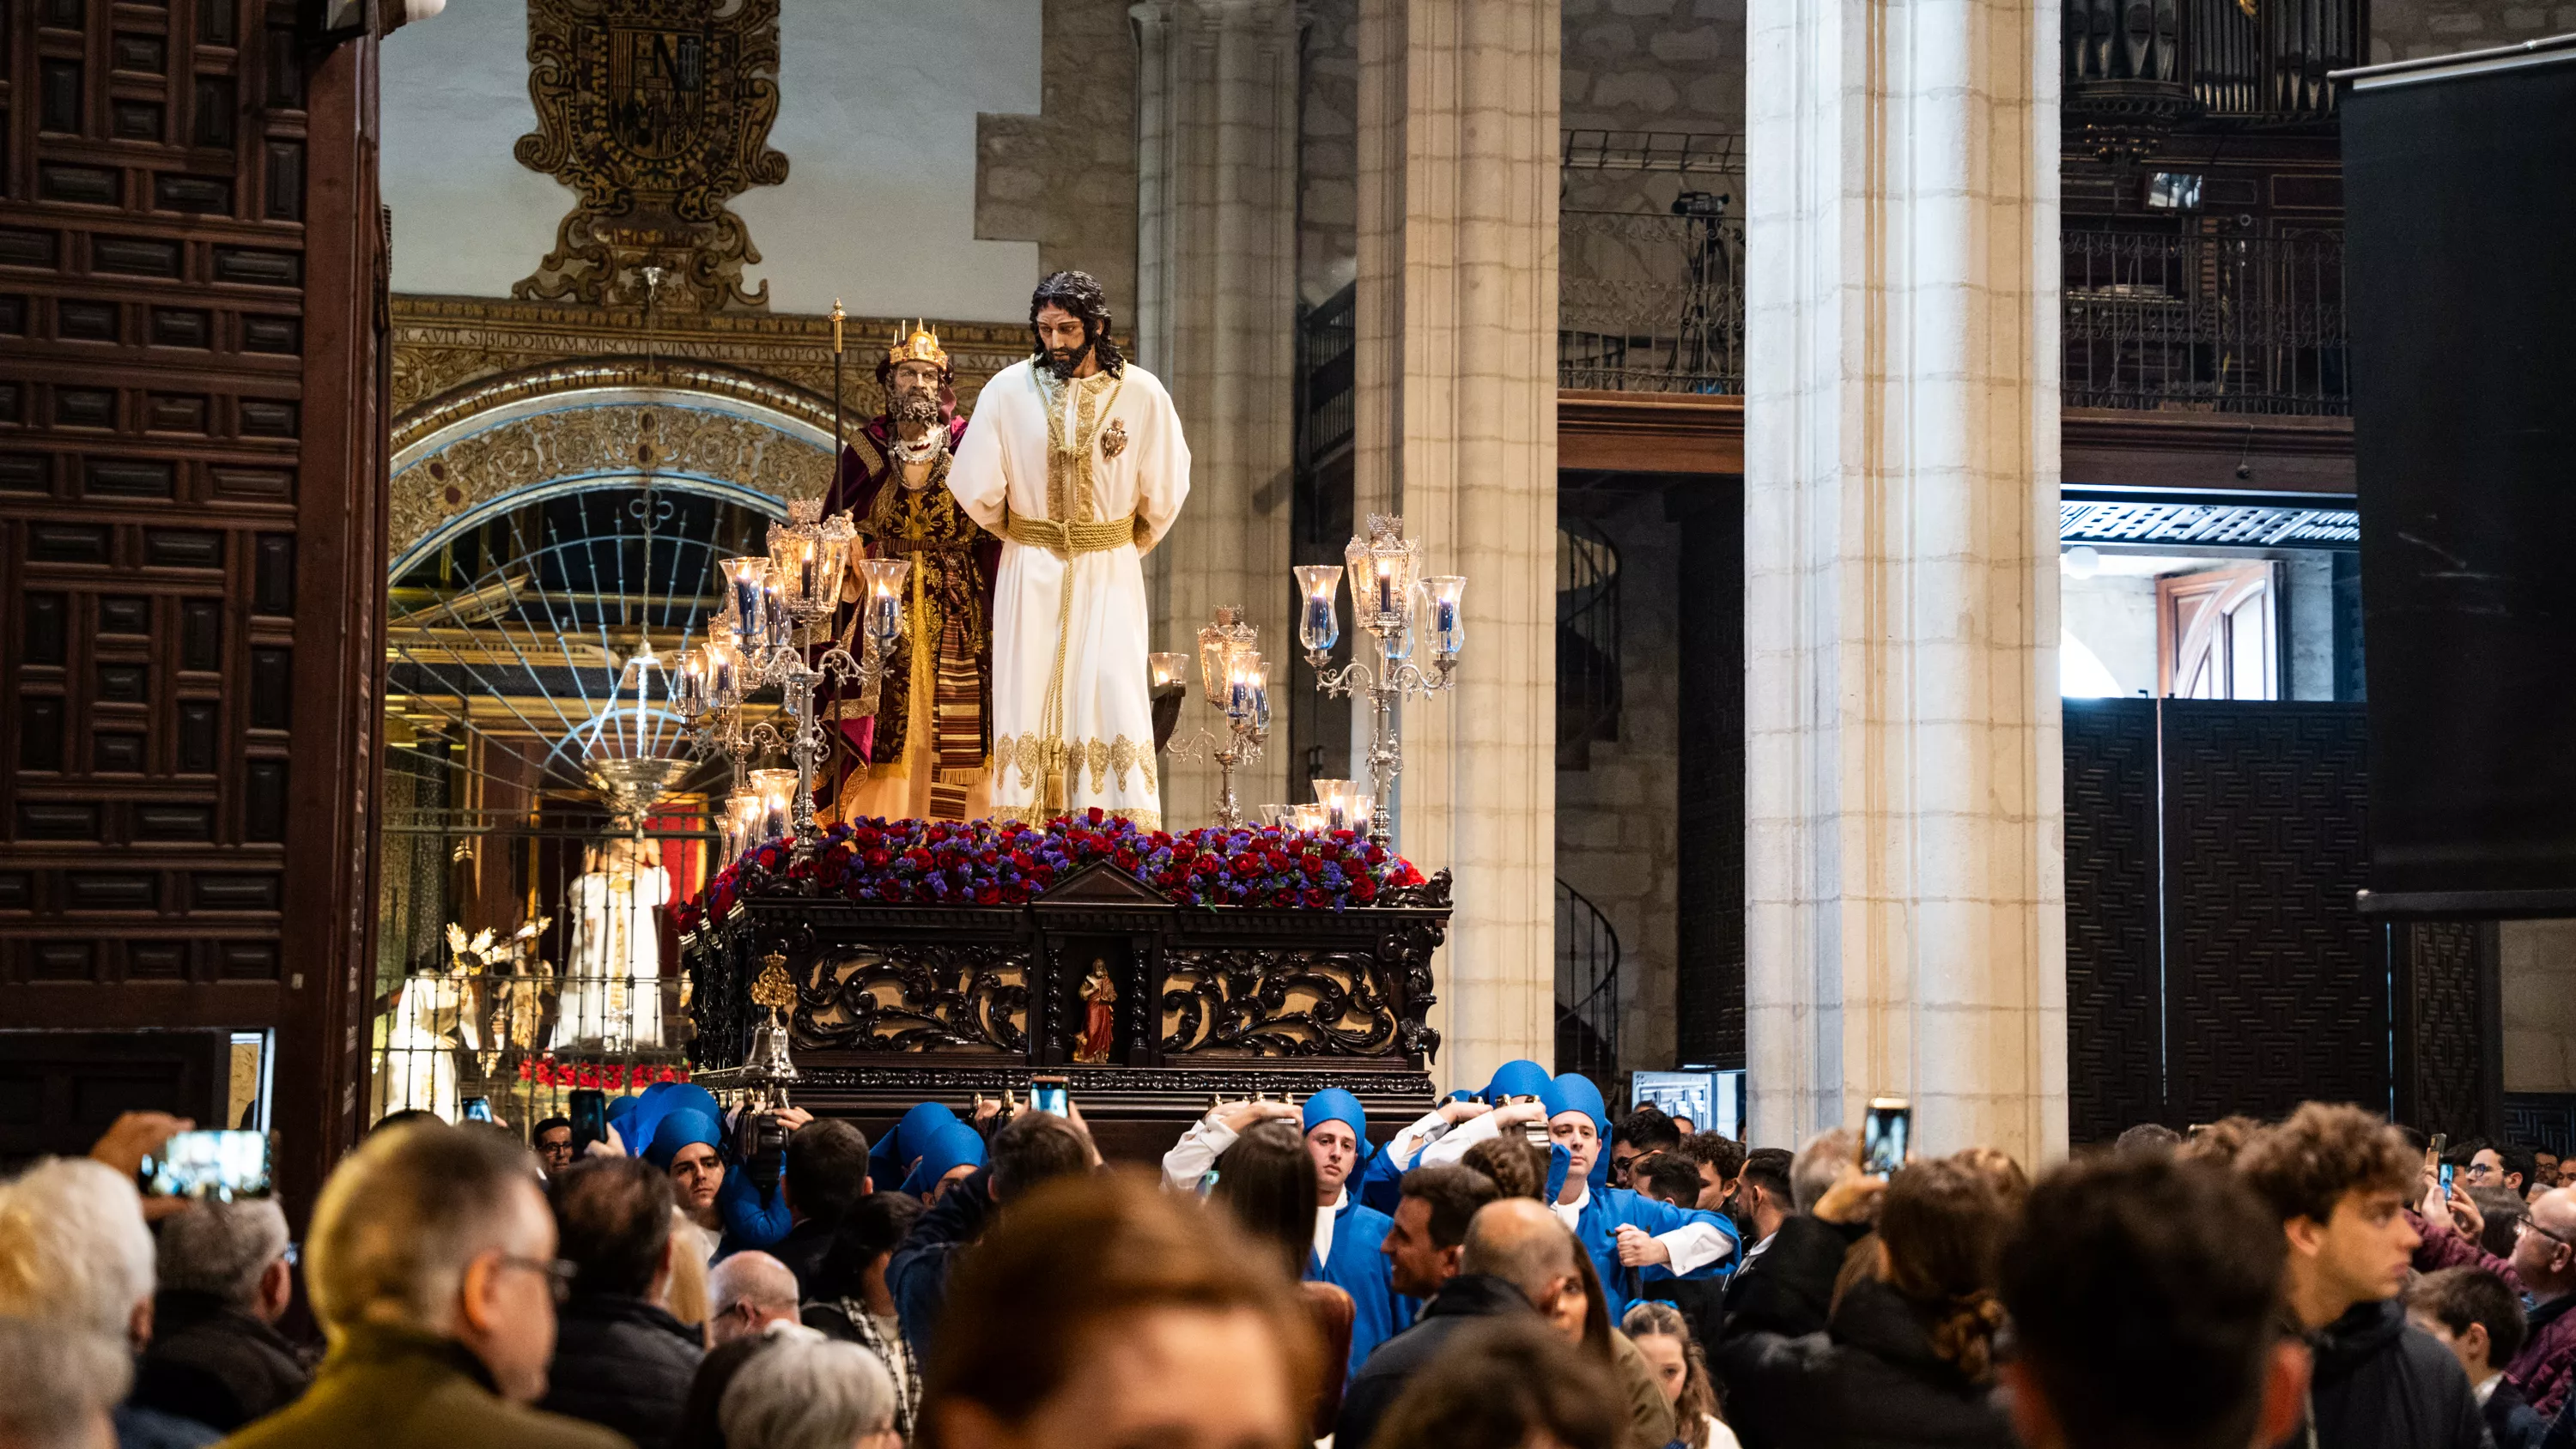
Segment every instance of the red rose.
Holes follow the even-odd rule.
[[[1311,880],[1320,878],[1325,868],[1324,862],[1320,858],[1308,857],[1303,861],[1301,869],[1306,878]]]
[[[1117,867],[1125,871],[1133,872],[1136,868],[1138,862],[1135,854],[1131,850],[1121,849],[1114,853],[1113,860]]]
[[[1328,909],[1332,903],[1331,896],[1323,890],[1311,888],[1303,892],[1303,904],[1310,909]]]
[[[1375,865],[1383,863],[1387,858],[1387,852],[1383,847],[1372,844],[1366,850],[1365,859],[1368,864]]]
[[[1355,877],[1350,884],[1349,893],[1354,901],[1364,905],[1373,902],[1377,894],[1377,887],[1371,879],[1364,875]]]
[[[988,885],[978,889],[975,894],[975,898],[978,903],[984,905],[991,905],[999,903],[1001,896],[999,888]]]
[[[1085,813],[1085,817],[1091,825],[1096,826],[1103,824],[1107,817],[1105,811],[1099,807],[1091,807]]]

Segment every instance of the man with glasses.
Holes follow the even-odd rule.
[[[2518,1196],[2524,1196],[2537,1175],[2535,1158],[2528,1149],[2506,1145],[2481,1147],[2472,1156],[2460,1174],[2471,1187],[2497,1187],[2509,1190]]]
[[[2479,1266],[2497,1274],[2524,1299],[2529,1336],[2504,1369],[2505,1376],[2547,1421],[2569,1400],[2571,1381],[2576,1381],[2576,1286],[2576,1188],[2553,1189],[2530,1201],[2530,1216],[2520,1219],[2510,1258],[2500,1258],[2481,1249],[2476,1240],[2485,1225],[2482,1216],[2466,1193],[2455,1192],[2445,1204],[2437,1187],[2428,1192],[2423,1207],[2424,1250],[2416,1255],[2416,1266],[2427,1272],[2454,1266]]]
[[[543,1395],[556,1334],[556,1305],[569,1289],[574,1269],[555,1260],[556,1233],[531,1155],[500,1136],[427,1121],[376,1132],[338,1166],[320,1194],[306,1243],[307,1291],[330,1344],[312,1387],[297,1403],[241,1431],[226,1443],[246,1449],[460,1449],[622,1449],[626,1441],[608,1430],[525,1407]]]

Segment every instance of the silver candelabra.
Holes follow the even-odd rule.
[[[821,842],[813,802],[813,781],[829,754],[829,739],[816,713],[816,693],[825,682],[852,683],[863,690],[880,682],[909,626],[905,597],[909,560],[861,560],[862,589],[858,656],[834,641],[831,626],[857,534],[848,513],[823,520],[819,502],[792,503],[788,523],[770,525],[767,553],[721,560],[727,604],[705,644],[687,654],[679,677],[678,700],[702,759],[722,755],[732,761],[733,783],[724,821],[728,858],[758,842],[792,835],[795,859],[809,858]],[[778,687],[785,729],[770,721],[746,724],[742,707],[753,690]],[[781,750],[793,762],[793,770],[746,770],[755,753]]]
[[[1244,622],[1241,607],[1219,607],[1212,623],[1199,631],[1199,665],[1205,698],[1219,709],[1227,726],[1223,738],[1205,729],[1167,744],[1163,753],[1178,761],[1207,756],[1220,767],[1221,789],[1215,813],[1217,824],[1231,831],[1243,822],[1233,780],[1235,769],[1260,759],[1270,723],[1266,663],[1258,650],[1258,627]],[[1157,652],[1148,656],[1155,687],[1186,682],[1187,655]]]
[[[1419,573],[1419,545],[1402,537],[1402,518],[1371,514],[1365,535],[1354,536],[1345,552],[1356,627],[1375,637],[1376,665],[1356,660],[1339,670],[1331,670],[1331,652],[1340,635],[1336,599],[1346,566],[1303,565],[1292,568],[1300,595],[1299,635],[1322,692],[1341,698],[1365,689],[1371,709],[1371,738],[1367,756],[1375,808],[1370,816],[1369,840],[1376,845],[1390,846],[1394,787],[1402,766],[1402,750],[1395,717],[1396,705],[1410,696],[1427,699],[1450,688],[1464,637],[1462,599],[1466,578],[1456,575],[1424,576]],[[1418,626],[1433,649],[1429,671],[1410,661]]]

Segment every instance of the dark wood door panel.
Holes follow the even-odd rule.
[[[172,0],[166,5],[33,0],[7,7],[0,82],[0,370],[0,982],[0,1026],[179,1025],[276,1029],[281,1171],[300,1211],[326,1162],[352,1131],[354,973],[367,954],[383,552],[383,234],[375,181],[373,41],[316,49],[298,38],[292,0]]]

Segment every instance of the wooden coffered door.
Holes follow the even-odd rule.
[[[0,166],[0,682],[0,1028],[194,1029],[274,1033],[272,1117],[288,1201],[301,1216],[331,1155],[354,1134],[357,978],[370,940],[383,593],[383,228],[375,181],[374,42],[362,38],[321,49],[297,34],[297,5],[255,0],[18,0],[5,8],[5,166]],[[101,1116],[117,1104],[102,1095],[67,1110]]]

